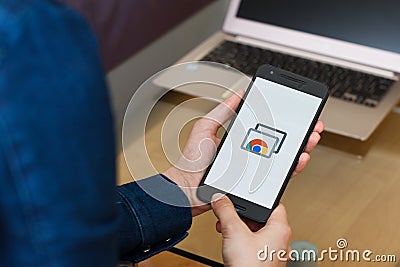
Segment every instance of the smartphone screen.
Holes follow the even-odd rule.
[[[242,104],[226,135],[214,161],[206,174],[203,183],[217,189],[269,209],[273,208],[274,204],[298,154],[317,113],[321,106],[322,98],[261,77],[256,77],[246,93]]]

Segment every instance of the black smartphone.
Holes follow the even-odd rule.
[[[281,197],[313,130],[328,97],[328,87],[324,84],[269,65],[262,65],[257,71],[244,96],[221,141],[214,159],[206,171],[197,192],[198,197],[203,201],[209,203],[214,193],[222,193],[227,195],[233,202],[239,215],[262,223],[266,222],[274,208],[278,205]]]

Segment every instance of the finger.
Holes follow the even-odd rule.
[[[310,153],[316,146],[320,140],[321,138],[320,134],[316,132],[312,132],[312,134],[310,136],[307,144],[304,151],[308,153]]]
[[[265,223],[259,223],[249,219],[243,217],[241,218],[242,220],[248,227],[252,232],[256,232],[258,231],[265,226]]]
[[[290,227],[288,223],[287,213],[285,207],[281,204],[279,204],[272,213],[266,224],[263,228],[258,231],[258,233],[262,233],[271,231],[272,230],[275,234],[280,235],[284,235],[288,238],[290,237],[291,233]]]
[[[310,160],[310,155],[307,153],[302,153],[300,156],[299,161],[292,176],[293,177],[297,176],[298,174],[302,172]]]
[[[264,224],[256,222],[252,220],[242,217],[241,218],[242,220],[252,232],[256,232],[258,231],[265,226],[265,222]],[[220,233],[221,233],[221,225],[220,221],[217,221],[216,224],[216,231]]]
[[[288,223],[288,221],[286,209],[283,204],[279,204],[274,210],[268,220],[266,225],[280,224],[285,223],[283,224]]]
[[[217,221],[216,224],[216,231],[219,233],[221,233],[221,225],[220,221]]]
[[[221,194],[217,193],[212,198],[211,206],[214,212],[220,223],[220,231],[224,236],[229,235],[235,232],[240,227],[242,222],[229,198]]]
[[[319,120],[318,121],[315,126],[314,128],[314,132],[322,133],[323,132],[325,127],[323,122]]]
[[[198,121],[201,125],[204,130],[209,130],[216,133],[220,126],[227,122],[232,116],[235,112],[245,92],[241,90],[231,96],[221,103],[211,111]]]

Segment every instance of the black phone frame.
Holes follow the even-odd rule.
[[[244,95],[220,143],[213,161],[209,165],[202,179],[197,191],[197,195],[199,199],[206,203],[210,203],[212,196],[216,193],[226,194],[232,201],[239,215],[263,224],[267,221],[273,210],[279,203],[282,196],[299,160],[299,158],[304,149],[328,98],[329,93],[327,85],[319,82],[278,68],[270,65],[265,64],[259,67]],[[282,186],[274,202],[272,209],[270,209],[208,185],[204,183],[205,180],[216,159],[221,148],[245,100],[257,77],[271,81],[291,88],[314,96],[322,99],[321,103],[317,110],[306,134]]]

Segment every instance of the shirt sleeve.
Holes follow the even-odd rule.
[[[180,188],[163,175],[157,175],[146,179],[126,184],[117,188],[117,204],[119,208],[121,216],[121,224],[119,233],[119,244],[120,260],[124,261],[137,262],[141,261],[173,246],[179,242],[187,236],[187,230],[191,227],[192,215],[189,200]]]

